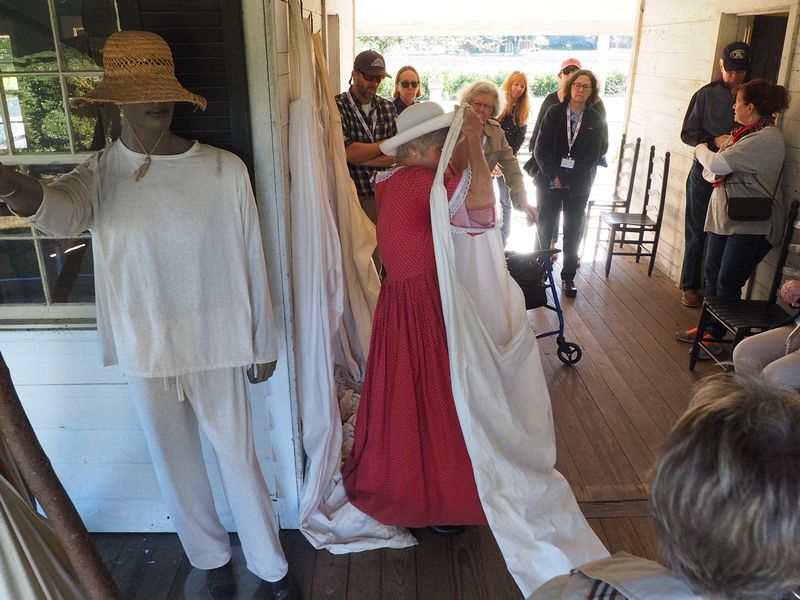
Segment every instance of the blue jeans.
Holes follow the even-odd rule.
[[[744,234],[724,235],[709,233],[705,264],[706,281],[705,286],[705,295],[711,297],[740,298],[743,287],[759,263],[766,255],[772,247],[764,235],[748,235]]]
[[[509,190],[502,175],[495,178],[499,189],[499,200],[502,210],[502,219],[501,234],[504,248],[510,233],[512,213],[512,206],[509,193]]]
[[[703,166],[695,159],[686,181],[686,193],[685,226],[684,230],[685,242],[683,264],[680,287],[684,290],[699,290],[701,286],[703,269],[703,252],[706,239],[706,234],[704,228],[709,202],[713,189],[712,185],[702,177]]]

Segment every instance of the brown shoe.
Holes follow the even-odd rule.
[[[687,289],[682,291],[681,300],[682,304],[687,307],[694,308],[698,307],[702,304],[703,300],[703,294],[696,290]]]

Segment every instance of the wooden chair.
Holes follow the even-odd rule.
[[[590,199],[587,205],[587,217],[591,215],[593,210],[622,210],[627,212],[630,206],[633,193],[641,142],[641,138],[636,138],[635,143],[626,143],[626,134],[622,134],[613,194],[607,201],[597,201]]]
[[[596,243],[596,249],[602,241],[607,243],[606,251],[605,276],[609,276],[613,255],[636,256],[637,264],[643,256],[650,258],[648,276],[652,275],[659,242],[667,189],[670,160],[670,153],[666,152],[663,158],[655,156],[655,146],[651,146],[650,150],[646,183],[641,213],[630,213],[629,208],[624,212],[604,212],[599,215]],[[601,240],[601,233],[604,226],[609,229],[608,240]],[[635,245],[636,251],[625,250],[625,245]],[[616,250],[614,245],[620,244]],[[650,238],[645,240],[646,234]]]
[[[791,203],[785,227],[779,257],[767,300],[753,300],[734,298],[707,297],[704,302],[691,352],[689,370],[694,370],[700,351],[706,352],[720,367],[728,368],[707,350],[702,342],[730,344],[733,349],[745,337],[784,325],[791,320],[791,315],[777,305],[778,289],[783,278],[783,269],[789,255],[791,242],[796,224],[798,212],[798,200]],[[721,338],[704,338],[707,329],[715,320],[734,336],[732,340]]]

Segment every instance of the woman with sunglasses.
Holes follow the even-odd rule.
[[[525,138],[530,108],[527,77],[522,71],[513,71],[504,82],[501,89],[505,97],[505,107],[497,118],[514,155],[516,156]],[[510,201],[509,192],[504,176],[500,174],[496,179],[499,189],[499,196],[503,218],[501,232],[504,247],[510,232],[512,206]]]
[[[393,95],[393,101],[397,114],[400,115],[404,109],[416,102],[416,99],[422,96],[421,82],[418,73],[414,67],[407,65],[399,69],[395,78],[395,87]]]
[[[537,202],[540,214],[538,236],[539,248],[548,248],[557,227],[559,210],[563,211],[564,238],[563,243],[564,264],[561,272],[562,288],[566,297],[575,297],[577,292],[574,282],[584,213],[596,171],[597,164],[603,153],[605,122],[600,113],[592,108],[597,101],[599,84],[594,74],[587,70],[578,70],[569,77],[564,102],[549,109],[541,122],[541,128],[535,143],[534,154],[539,170],[534,179],[537,190]]]

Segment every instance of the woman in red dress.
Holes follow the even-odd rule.
[[[438,105],[428,102],[409,106],[397,119],[398,135],[381,144],[385,154],[396,154],[396,167],[379,175],[376,182],[378,248],[387,272],[376,307],[365,380],[357,418],[353,451],[343,469],[345,487],[354,506],[386,525],[410,526],[486,524],[452,394],[448,353],[432,235],[430,194],[453,113],[444,114]],[[476,234],[494,227],[494,199],[491,177],[481,149],[482,122],[467,105],[460,140],[444,179],[454,234]]]

